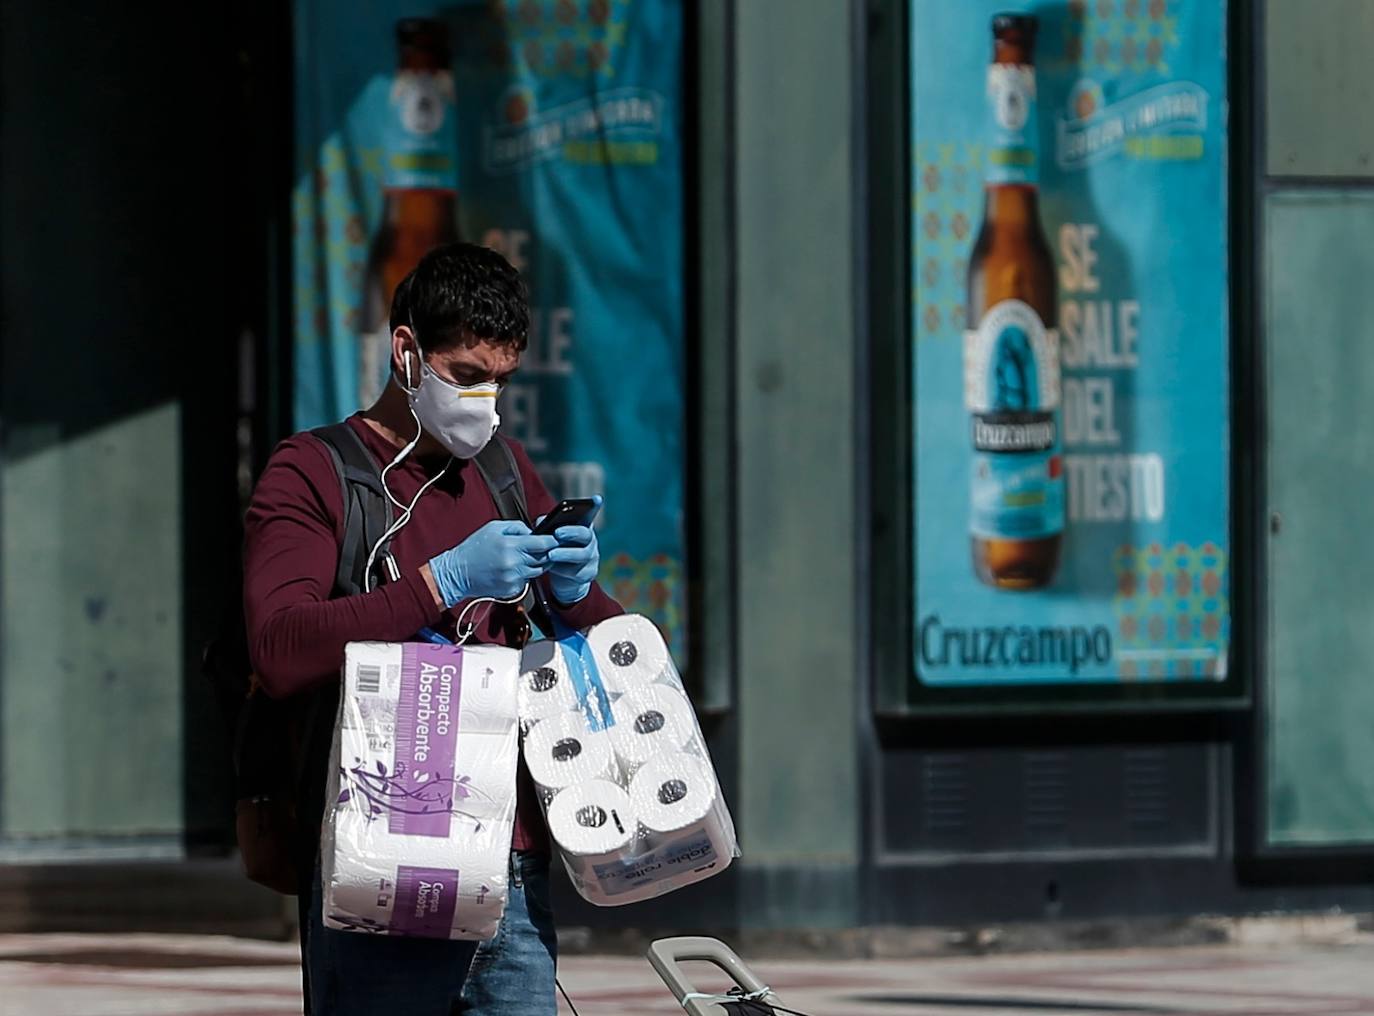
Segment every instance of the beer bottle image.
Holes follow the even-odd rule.
[[[396,286],[432,247],[458,240],[457,143],[449,38],[446,23],[435,19],[407,18],[397,22],[398,69],[390,89],[383,140],[384,204],[380,226],[370,245],[364,282],[363,317],[358,360],[358,393],[361,406],[368,406],[378,397],[390,374],[390,305]]]
[[[967,284],[967,323],[964,344],[964,396],[970,418],[971,462],[970,532],[973,567],[981,581],[999,588],[1022,590],[1043,587],[1053,580],[1059,561],[1065,520],[1063,467],[1059,431],[1060,371],[1058,349],[1055,270],[1038,214],[1038,145],[1033,51],[1038,21],[1028,14],[999,14],[992,19],[993,59],[986,78],[992,126],[989,146],[983,221],[969,261]]]

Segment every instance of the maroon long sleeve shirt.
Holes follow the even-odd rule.
[[[419,570],[430,560],[500,516],[489,490],[471,461],[454,461],[443,476],[420,499],[410,520],[389,545],[402,576],[365,594],[331,599],[343,530],[343,505],[339,479],[328,449],[314,436],[304,432],[286,440],[276,448],[256,486],[245,523],[244,604],[251,659],[260,683],[271,697],[283,698],[305,693],[339,678],[346,644],[351,641],[407,641],[427,626],[452,637],[464,603],[448,611],[438,606]],[[521,761],[514,849],[548,850],[548,838],[530,778]],[[411,456],[387,474],[388,487],[402,504],[409,504],[423,484],[443,466],[444,460],[423,462]],[[586,598],[560,614],[571,627],[584,628],[624,611],[595,583]],[[486,604],[474,610],[479,625],[473,640],[489,644],[511,645],[513,607]],[[531,519],[546,513],[555,505],[519,442],[509,441],[519,467]],[[387,465],[399,450],[357,415],[348,420],[378,464]]]

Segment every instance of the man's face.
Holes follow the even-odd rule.
[[[470,346],[460,346],[447,350],[430,354],[427,358],[428,365],[441,377],[455,384],[467,386],[490,382],[505,385],[520,367],[521,353],[508,345],[499,345],[485,340]]]
[[[493,381],[504,385],[519,369],[522,353],[512,347],[483,340],[471,345],[460,345],[450,349],[426,354],[425,363],[443,379],[455,384],[469,386]],[[393,336],[393,353],[397,367],[396,375],[400,379],[406,379],[406,354],[410,353],[410,385],[419,384],[419,370],[414,358],[417,346],[408,326],[398,327]]]

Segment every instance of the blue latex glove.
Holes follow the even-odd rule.
[[[569,526],[558,529],[555,533],[558,545],[548,552],[548,575],[550,588],[556,600],[565,607],[579,602],[587,596],[598,573],[600,561],[598,541],[594,530],[589,527]]]
[[[532,535],[528,527],[520,521],[498,520],[486,524],[457,546],[431,559],[429,565],[441,597],[449,608],[468,598],[485,597],[508,600],[520,595],[527,584],[546,572],[549,566],[548,554],[559,544],[555,537]]]

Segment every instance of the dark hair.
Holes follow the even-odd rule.
[[[422,353],[441,351],[485,341],[522,350],[526,347],[530,318],[527,291],[521,276],[502,255],[491,249],[460,241],[430,250],[398,286],[391,303],[390,324],[392,332],[403,323],[414,328]]]

